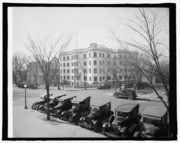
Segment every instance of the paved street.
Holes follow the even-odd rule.
[[[18,88],[14,86],[13,89],[13,136],[16,137],[53,137],[64,138],[62,137],[69,138],[74,137],[83,138],[87,137],[94,138],[92,137],[101,138],[106,138],[104,135],[100,134],[84,129],[79,126],[71,125],[70,123],[51,117],[51,121],[47,121],[46,119],[46,115],[37,111],[32,110],[31,107],[32,104],[37,101],[40,100],[39,95],[44,93],[45,95],[46,91],[45,89],[41,89],[33,90],[27,89],[27,104],[28,108],[26,111],[24,108],[24,89]],[[91,96],[91,104],[94,105],[98,103],[103,103],[111,101],[112,109],[113,111],[119,104],[124,104],[128,102],[136,102],[140,104],[140,113],[148,106],[165,106],[160,102],[155,101],[139,100],[134,100],[134,101],[123,99],[117,99],[112,96],[113,91],[115,90],[105,90],[89,89],[85,91],[84,89],[79,89],[65,88],[65,90],[57,90],[57,87],[51,87],[50,93],[51,92],[55,96],[61,95],[62,94],[66,94],[70,97],[76,95],[78,100],[79,99],[86,97]]]

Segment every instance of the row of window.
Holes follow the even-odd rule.
[[[65,66],[70,67],[70,63],[66,63],[68,64],[64,63],[62,64],[61,62],[61,67],[67,67]],[[87,66],[87,62],[88,63],[90,66],[92,63],[91,61],[88,62],[84,61],[82,64],[83,66]],[[75,62],[71,63],[71,66],[77,66],[80,64],[78,62]],[[104,65],[105,63],[105,61],[101,61],[100,59],[99,64],[100,65]],[[122,61],[121,62],[120,60],[119,65],[123,65],[128,64],[126,63]],[[98,61],[94,60],[93,62],[93,66],[94,65],[97,65],[98,63]],[[110,65],[112,63],[109,61],[107,61],[107,65]],[[114,60],[113,65],[117,65],[117,61],[116,63]]]
[[[78,54],[75,55],[69,56],[64,57],[66,56],[63,57],[63,61],[68,60],[70,60],[70,56],[71,57],[71,60],[75,59],[78,59]],[[98,56],[97,52],[93,52],[95,53],[89,53],[89,58],[92,57],[98,57]],[[105,57],[105,54],[103,53],[99,53],[99,57]],[[84,59],[88,57],[87,54],[83,54],[83,57]],[[107,58],[110,58],[110,54],[107,54]],[[91,56],[91,54],[92,54],[92,55]]]
[[[70,76],[61,76],[61,80],[66,80],[70,80]],[[95,76],[94,75],[94,80],[92,81],[97,81],[99,79]],[[104,77],[99,77],[100,82],[101,81],[105,79]],[[71,80],[74,80],[74,76],[71,76]],[[84,80],[87,80],[87,77],[85,75]],[[89,80],[90,82],[92,79],[90,75]],[[63,78],[64,79],[62,79],[62,78]]]
[[[62,70],[59,72],[64,73],[71,73],[69,72],[74,73],[76,73],[74,74],[78,73],[79,69],[73,69],[69,70],[71,69],[64,70],[66,69]],[[134,69],[119,69],[120,72],[135,72]],[[91,69],[87,70],[88,69],[83,69],[83,73],[92,73],[92,70]],[[98,69],[96,68],[94,68],[93,73],[98,73]],[[99,69],[99,73],[104,73],[104,69]],[[108,74],[110,71],[110,69],[107,69]]]
[[[62,70],[61,69],[61,73],[70,73],[70,69],[64,70],[66,69]],[[92,72],[91,69],[87,70],[88,69],[83,69],[83,72],[86,73],[91,73]],[[71,73],[78,73],[78,69],[71,69]],[[98,72],[97,68],[94,68],[94,69],[93,73],[97,73]],[[104,69],[103,70],[101,69],[100,68],[99,73],[102,73]],[[108,71],[109,73],[109,68]]]

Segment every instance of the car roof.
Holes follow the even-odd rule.
[[[115,111],[119,111],[127,113],[131,112],[136,106],[140,106],[139,105],[138,103],[125,103],[127,104],[123,104],[115,108]]]
[[[105,102],[101,101],[103,102],[96,102],[93,104],[89,106],[98,107],[99,107],[109,103],[110,102],[105,101],[107,102]]]
[[[71,96],[64,96],[60,98],[59,97],[58,101],[63,101],[70,98],[74,97],[74,99],[77,97]]]
[[[88,96],[84,97],[78,97],[72,102],[74,103],[78,103],[85,100],[86,99],[90,97],[91,96],[86,97]]]
[[[160,107],[150,106],[148,107],[143,111],[142,116],[151,116],[158,117],[162,117],[166,114],[167,110],[166,108]]]

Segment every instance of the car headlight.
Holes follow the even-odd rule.
[[[85,119],[85,117],[81,117],[80,120],[80,121],[84,121]]]
[[[121,126],[118,126],[118,130],[120,131],[121,130]]]

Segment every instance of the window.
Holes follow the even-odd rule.
[[[100,77],[100,82],[102,79],[102,77]]]
[[[69,79],[69,76],[67,76],[67,79]]]
[[[69,63],[67,63],[67,67],[69,67]]]
[[[91,61],[89,61],[89,65],[91,65]]]
[[[89,69],[89,73],[91,73],[91,69]]]
[[[73,56],[71,56],[71,60],[73,60]]]
[[[89,77],[89,81],[91,81],[91,77]]]
[[[67,60],[69,60],[69,56],[67,56]]]
[[[94,72],[95,73],[97,73],[97,69],[95,67]]]
[[[86,58],[86,54],[83,54],[83,58]]]
[[[87,78],[88,77],[84,76],[84,80],[87,80]]]
[[[83,73],[87,73],[87,69],[82,70],[85,72]]]
[[[72,68],[72,72],[73,74],[73,70]]]
[[[104,58],[104,53],[102,55]]]
[[[91,57],[91,53],[89,53],[89,57]]]
[[[104,81],[104,76],[103,79]]]
[[[69,69],[67,69],[67,73],[69,73]]]
[[[99,62],[100,66],[101,64],[101,59]]]
[[[101,53],[99,53],[99,57],[101,57]]]
[[[65,57],[63,57],[64,62],[65,61]]]
[[[64,77],[64,81],[66,79],[65,75]]]
[[[66,73],[64,68],[63,72]]]
[[[97,81],[97,77],[94,77],[94,81]]]
[[[122,59],[122,55],[120,54],[119,53],[119,58]]]
[[[94,65],[97,65],[97,61],[94,61]]]
[[[97,57],[97,53],[95,51],[94,53],[94,57]]]
[[[86,66],[88,64],[85,62],[83,62],[83,66]]]
[[[110,58],[110,54],[107,54],[107,58]]]
[[[63,63],[64,68],[65,67],[65,63]]]
[[[122,76],[119,76],[119,79],[122,79]]]

